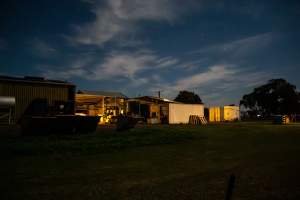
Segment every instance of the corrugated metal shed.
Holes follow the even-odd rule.
[[[49,105],[53,105],[56,101],[70,101],[75,102],[75,92],[76,86],[73,84],[68,82],[55,80],[50,80],[40,77],[23,77],[25,78],[18,77],[0,76],[0,96],[8,96],[15,97],[16,101],[15,114],[15,118],[17,122],[25,111],[31,102],[36,99],[46,99]]]

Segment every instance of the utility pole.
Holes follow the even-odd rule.
[[[158,90],[157,92],[158,98],[161,98],[161,93],[165,90]]]

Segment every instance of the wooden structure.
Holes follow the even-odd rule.
[[[55,80],[48,80],[44,78],[40,77],[23,77],[25,78],[16,77],[0,76],[0,96],[6,96],[15,98],[15,114],[14,121],[18,122],[23,115],[30,108],[34,109],[34,103],[32,102],[43,101],[47,104],[47,108],[49,112],[56,110],[60,110],[66,114],[74,114],[74,106],[75,94],[76,86],[68,82]]]
[[[96,91],[79,90],[76,95],[75,100],[76,98],[76,114],[78,115],[95,116],[100,116],[100,123],[106,123],[110,122],[112,117],[117,116],[121,114],[125,114],[126,112],[126,102],[127,97],[123,94],[119,92],[97,91]]]
[[[136,116],[140,116],[144,118],[144,121],[150,124],[166,123],[171,124],[189,124],[189,117],[192,115],[196,115],[204,118],[204,108],[203,104],[186,104],[169,100],[163,98],[148,96],[144,96],[136,98],[132,99],[129,99],[127,103],[128,105],[128,110],[131,115]]]
[[[189,120],[189,124],[196,124],[194,125],[200,124],[204,125],[207,124],[207,121],[205,117],[203,116],[194,115],[190,115]]]
[[[274,116],[273,117],[273,124],[288,124],[290,123],[290,119],[288,115],[276,115]]]
[[[168,108],[168,104],[173,102],[175,102],[170,100],[157,97],[149,96],[144,96],[140,97],[129,99],[127,101],[128,114],[132,116],[140,116],[144,118],[144,121],[150,124],[167,123],[168,123],[168,114],[169,110]]]

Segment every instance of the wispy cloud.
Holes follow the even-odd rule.
[[[145,0],[107,0],[103,1],[88,1],[91,5],[91,12],[96,16],[94,21],[81,26],[76,26],[76,35],[70,39],[81,44],[96,45],[101,46],[107,42],[117,38],[123,37],[131,33],[135,33],[138,29],[138,23],[142,21],[162,21],[171,23],[188,10],[185,8],[192,8],[199,3],[194,0],[189,0],[185,1],[183,6],[181,1],[177,0],[153,0],[149,1]]]
[[[174,93],[174,91],[187,90],[192,90],[196,88],[204,88],[217,82],[224,81],[228,79],[233,76],[239,72],[239,69],[236,68],[232,66],[220,65],[214,65],[216,66],[211,66],[209,67],[205,70],[201,72],[191,74],[186,76],[180,77],[177,79],[172,83],[164,84],[162,87],[160,84],[156,84],[158,88],[153,88],[151,89],[157,90],[160,88],[169,92],[170,93]]]
[[[31,52],[35,55],[42,57],[47,57],[55,55],[59,52],[58,51],[57,49],[53,47],[49,44],[44,41],[37,38],[34,39],[27,44],[30,46]]]
[[[278,38],[280,34],[276,34],[272,32],[266,32],[268,33],[264,33],[240,39],[225,43],[210,46],[194,51],[190,52],[190,54],[200,55],[207,54],[212,54],[215,56],[220,56],[225,55],[230,57],[231,58],[240,58],[251,55],[252,54],[257,53],[258,50],[262,50],[263,49]]]
[[[41,71],[41,75],[47,77],[47,78],[58,79],[64,79],[64,80],[76,77],[87,79],[91,74],[91,72],[88,67],[91,64],[92,60],[90,57],[84,57],[86,58],[76,59],[74,60],[69,63],[67,63],[62,66],[44,65],[40,65],[36,66],[37,70]]]
[[[163,91],[163,94],[170,98],[174,98],[178,91],[182,90],[186,90],[193,91],[199,94],[208,105],[221,104],[226,105],[224,104],[239,103],[229,95],[234,93],[237,91],[244,90],[261,84],[272,77],[274,74],[264,72],[249,68],[242,68],[238,66],[228,65],[216,65],[208,67],[206,70],[195,74],[191,74],[187,76],[179,78],[175,81],[171,83],[167,83],[161,84],[161,82],[157,82],[157,84],[149,89],[149,91],[156,91],[160,90]]]
[[[58,71],[50,69],[44,69],[42,75],[48,78],[53,79],[61,79],[65,80],[76,77],[83,77],[88,75],[86,70],[78,68],[79,69],[70,69],[63,71]],[[45,67],[49,67],[47,66],[42,66]]]
[[[132,94],[133,91],[145,94],[152,94],[160,89],[166,97],[173,98],[181,90],[193,90],[201,95],[204,101],[210,104],[220,103],[218,104],[234,103],[233,98],[227,97],[231,94],[235,94],[240,91],[257,85],[272,77],[273,74],[268,73],[252,64],[245,65],[240,60],[245,60],[248,56],[255,55],[270,45],[277,36],[272,33],[265,33],[240,39],[226,43],[210,46],[193,52],[193,53],[179,57],[167,56],[163,57],[153,50],[146,48],[135,48],[120,50],[113,50],[100,57],[95,54],[77,58],[64,66],[62,71],[57,70],[58,68],[49,67],[45,66],[42,70],[47,77],[59,78],[61,77],[65,79],[76,77],[90,81],[106,82],[115,83],[125,90]]]
[[[210,59],[206,58],[202,58],[198,59],[198,58],[194,60],[189,60],[185,62],[181,62],[179,66],[178,64],[178,67],[183,69],[186,70],[191,70],[196,68],[200,66],[205,64],[205,62],[206,62]]]
[[[180,89],[193,88],[198,87],[202,85],[205,85],[213,81],[224,79],[236,73],[237,73],[237,69],[233,68],[229,66],[217,65],[218,66],[214,66],[210,67],[207,71],[203,72],[193,75],[184,78],[177,81],[176,85],[174,86],[176,89]]]
[[[95,79],[108,79],[116,77],[119,77],[132,78],[140,71],[153,66],[153,64],[157,58],[157,56],[151,51],[146,49],[142,49],[134,52],[113,52],[106,56],[104,60],[104,62],[97,66],[94,70],[94,75],[90,78]]]
[[[157,70],[163,68],[173,67],[178,62],[178,59],[171,57],[162,57],[158,56],[155,52],[145,48],[144,48],[133,51],[113,51],[104,55],[100,61],[98,56],[93,54],[91,55],[85,55],[85,57],[76,58],[69,62],[61,66],[39,65],[37,68],[44,74],[42,75],[53,76],[66,78],[70,78],[76,76],[89,80],[93,80],[128,79],[137,80],[137,77],[141,76],[145,76],[145,74],[138,74],[147,70]]]
[[[156,68],[166,68],[172,66],[176,66],[174,65],[178,64],[179,60],[176,58],[169,56],[167,57],[165,57],[158,60],[155,62],[157,63]]]

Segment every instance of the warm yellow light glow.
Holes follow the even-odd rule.
[[[239,119],[240,118],[240,114],[239,107],[237,106],[224,106],[224,121],[234,121]]]
[[[221,111],[220,107],[213,107],[209,108],[209,121],[212,122],[220,122],[221,120]]]
[[[238,106],[225,106],[223,107],[213,107],[209,108],[209,121],[212,122],[230,121],[240,120],[240,111]]]

